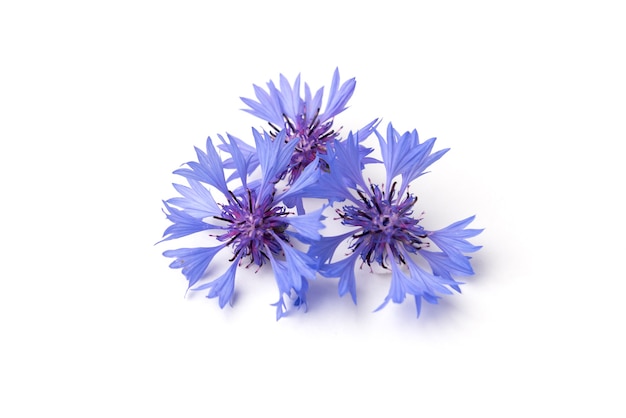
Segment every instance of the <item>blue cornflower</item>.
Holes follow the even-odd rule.
[[[376,310],[383,308],[388,302],[401,303],[407,295],[414,295],[418,317],[421,309],[421,300],[436,304],[441,294],[450,294],[452,289],[460,292],[459,283],[453,279],[453,275],[473,275],[473,270],[465,253],[477,251],[481,247],[470,244],[467,239],[479,234],[483,230],[466,228],[475,217],[470,217],[436,231],[427,230],[421,223],[422,216],[415,217],[413,211],[418,198],[408,191],[410,183],[423,174],[424,170],[446,153],[448,149],[432,152],[435,137],[420,144],[416,130],[401,134],[389,123],[386,139],[376,131],[386,173],[386,183],[376,184],[364,180],[361,170],[361,162],[353,156],[358,152],[358,140],[353,134],[337,145],[335,158],[331,163],[330,174],[322,176],[309,195],[320,197],[326,192],[335,201],[345,200],[344,205],[336,211],[343,225],[355,228],[340,236],[324,237],[309,250],[309,254],[320,261],[320,273],[327,277],[339,277],[339,294],[342,296],[349,292],[356,304],[356,283],[354,271],[358,259],[369,266],[377,264],[386,269],[391,269],[391,283],[389,292],[384,301]],[[331,261],[337,246],[348,239],[350,254],[338,261]],[[418,262],[414,256],[420,256],[424,262]],[[424,268],[422,264],[430,266],[430,271]]]
[[[225,179],[224,166],[209,136],[206,145],[206,152],[196,148],[198,160],[187,163],[187,167],[179,169],[174,172],[187,180],[189,187],[174,183],[175,189],[182,195],[164,202],[166,216],[173,224],[166,229],[163,241],[211,230],[219,245],[211,247],[185,248],[165,251],[163,256],[175,258],[169,267],[181,269],[188,282],[188,288],[194,290],[210,289],[207,298],[217,297],[221,308],[232,301],[237,266],[256,266],[257,270],[268,263],[272,266],[279,292],[279,300],[275,303],[277,320],[283,316],[286,308],[284,298],[294,296],[294,305],[306,307],[306,295],[309,279],[315,279],[316,265],[311,257],[291,245],[294,238],[306,243],[320,239],[319,229],[323,228],[321,212],[324,208],[297,217],[284,206],[284,200],[296,196],[309,185],[316,182],[319,175],[318,164],[313,164],[302,171],[301,175],[288,188],[279,190],[276,184],[289,162],[296,144],[285,140],[285,133],[278,133],[274,139],[267,134],[253,130],[258,164],[261,170],[261,179],[248,180],[250,160],[240,148],[240,141],[229,135],[227,140],[220,136],[222,145],[229,153],[240,184],[235,188],[229,186],[230,180]],[[203,277],[216,254],[227,247],[232,248],[231,266],[222,275],[210,282],[196,286]],[[205,184],[211,186],[224,196],[224,202],[218,204]]]
[[[292,156],[288,165],[282,175],[290,184],[297,180],[306,167],[313,161],[318,161],[323,171],[328,168],[327,155],[340,135],[340,129],[333,129],[334,117],[347,108],[347,103],[353,94],[356,83],[354,77],[340,85],[340,78],[338,68],[334,73],[326,106],[322,112],[323,87],[313,94],[307,83],[304,84],[304,98],[300,97],[301,83],[299,74],[293,85],[281,74],[278,88],[272,80],[267,84],[268,91],[263,90],[260,86],[253,85],[257,100],[246,98],[240,98],[249,108],[244,110],[268,122],[271,128],[270,135],[275,138],[279,132],[285,131],[285,139],[289,142],[293,141],[297,142]],[[360,131],[360,139],[364,140],[372,131],[377,121],[373,120]]]

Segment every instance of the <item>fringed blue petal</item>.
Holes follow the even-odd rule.
[[[431,138],[425,142],[416,146],[417,151],[412,157],[412,164],[402,168],[402,173],[403,184],[408,184],[422,175],[425,174],[425,170],[432,164],[441,158],[444,154],[448,152],[449,148],[440,150],[432,154],[431,153],[434,144],[437,138]],[[412,136],[417,140],[417,132],[415,131],[410,134]]]
[[[224,244],[216,247],[183,248],[174,250],[167,250],[162,254],[166,257],[177,258],[168,267],[175,269],[182,268],[182,273],[188,281],[188,288],[190,288],[201,279],[215,255],[224,248]]]
[[[299,307],[304,306],[306,311],[306,293],[308,289],[308,283],[307,279],[302,277],[300,273],[296,270],[292,264],[296,260],[291,256],[286,256],[286,260],[278,260],[270,253],[268,254],[274,272],[274,276],[279,290],[279,298],[277,302],[271,305],[276,307],[276,321],[286,315],[286,306],[284,300],[285,297],[289,297],[293,291],[296,296],[294,304]],[[310,268],[305,266],[305,270]],[[297,276],[297,279],[293,279]]]
[[[344,173],[344,168],[341,164],[335,157],[336,153],[335,150],[329,150],[328,155],[324,156],[324,160],[328,162],[328,170],[325,172],[318,169],[320,172],[316,182],[306,187],[298,198],[304,197],[322,199],[327,199],[330,204],[352,198],[352,195],[347,186],[348,182]],[[312,165],[310,164],[307,169]]]
[[[408,293],[415,295],[417,314],[419,318],[421,307],[421,298],[432,304],[437,304],[440,297],[438,294],[449,294],[453,293],[446,286],[452,287],[460,292],[459,286],[461,283],[455,281],[451,278],[448,278],[429,273],[416,264],[411,258],[407,256],[407,264],[409,268],[410,276],[411,280],[407,284]]]
[[[307,280],[303,280],[302,286],[300,290],[295,291],[296,296],[294,301],[294,305],[299,309],[303,309],[305,313],[308,311],[307,294],[308,289],[309,285]]]
[[[424,258],[428,263],[433,271],[434,274],[445,277],[452,278],[453,275],[470,276],[474,274],[474,272],[469,261],[469,257],[456,258],[452,258],[447,254],[443,252],[436,252],[424,250],[421,250],[417,253]]]
[[[382,304],[375,310],[377,311],[383,308],[390,301],[397,303],[402,303],[408,294],[415,296],[417,316],[419,317],[421,309],[421,298],[432,304],[437,304],[442,294],[452,294],[452,292],[448,287],[458,288],[461,283],[457,282],[450,278],[436,275],[421,268],[410,256],[407,252],[404,252],[404,259],[408,268],[408,274],[402,271],[402,266],[396,263],[392,263],[391,267],[392,271],[392,275],[389,293]]]
[[[466,229],[464,228],[474,220],[475,216],[472,216],[452,224],[442,229],[430,233],[429,237],[442,251],[451,256],[462,253],[479,251],[478,250],[483,247],[471,244],[467,239],[475,236],[481,233],[484,229]]]
[[[431,155],[432,148],[436,139],[432,138],[425,142],[420,144],[417,131],[407,132],[401,134],[393,128],[393,124],[389,123],[387,128],[386,139],[376,130],[375,133],[378,139],[387,175],[387,181],[389,182],[398,175],[402,175],[403,183],[401,189],[404,190],[409,183],[423,174],[425,169],[444,155],[449,149],[440,150]]]
[[[305,238],[305,242],[312,242],[309,240],[318,241],[321,237],[319,231],[326,227],[321,221],[326,218],[321,213],[325,210],[326,206],[322,206],[321,208],[303,215],[285,217],[285,221],[287,222],[298,231],[299,235]]]
[[[371,134],[375,132],[376,129],[380,123],[380,120],[377,118],[370,122],[366,125],[353,134],[357,139],[359,143],[362,142],[368,138]]]
[[[277,322],[279,320],[286,315],[286,304],[285,304],[283,295],[281,294],[278,301],[270,305],[276,307],[276,318]]]
[[[327,237],[321,237],[321,239],[310,246],[307,254],[317,261],[320,265],[321,264],[331,260],[339,244],[353,235],[352,231],[340,235]]]
[[[173,172],[188,179],[192,179],[212,185],[225,195],[228,195],[228,189],[224,175],[224,168],[222,162],[213,145],[211,138],[208,136],[206,146],[206,153],[196,147],[195,149],[198,158],[198,162],[187,162],[188,168],[179,169]]]
[[[392,274],[389,292],[385,298],[382,304],[377,307],[374,311],[375,312],[379,311],[387,305],[389,301],[393,301],[395,303],[402,303],[406,296],[406,283],[408,279],[406,275],[401,271],[401,267],[395,263],[392,263],[391,266]]]
[[[253,84],[256,100],[241,97],[241,100],[250,108],[242,110],[269,122],[281,130],[285,123],[284,116],[295,122],[298,115],[304,115],[308,123],[312,122],[319,111],[319,120],[324,123],[330,120],[347,108],[347,104],[353,93],[357,82],[352,78],[340,85],[340,78],[338,68],[333,75],[326,106],[324,111],[320,112],[324,89],[320,88],[312,97],[310,87],[305,83],[304,99],[300,97],[301,83],[301,76],[297,76],[292,87],[284,75],[280,74],[279,79],[279,88],[271,81],[267,83],[268,92]]]
[[[250,154],[248,151],[249,146],[245,148],[246,152],[245,155],[239,146],[239,144],[244,142],[227,133],[228,143],[220,134],[219,137],[222,142],[222,145],[231,156],[230,161],[235,171],[230,177],[229,180],[236,178],[240,178],[241,181],[244,188],[247,188],[247,177],[253,170],[250,169],[251,161],[256,153]]]
[[[193,217],[200,219],[208,217],[217,216],[221,215],[221,210],[215,201],[209,190],[204,187],[197,181],[193,179],[188,179],[191,188],[178,184],[173,184],[174,188],[184,197],[177,197],[166,200],[168,204],[177,206]]]
[[[182,237],[205,230],[215,228],[215,226],[205,222],[200,218],[195,217],[184,211],[171,206],[167,202],[163,201],[164,204],[167,210],[163,210],[168,220],[174,223],[168,227],[163,234],[163,238],[160,242]]]
[[[311,98],[311,92],[309,86],[305,82],[305,95],[306,113],[306,117],[307,121],[312,121],[316,113],[320,111],[323,94],[324,89],[322,88],[318,89],[314,96]]]
[[[406,260],[410,275],[410,279],[407,283],[407,290],[414,295],[420,295],[429,294],[435,296],[437,293],[442,294],[453,294],[446,286],[455,285],[459,285],[460,283],[442,276],[436,275],[425,270],[407,255]]]
[[[360,254],[355,252],[348,257],[335,263],[325,264],[320,267],[319,271],[323,276],[332,278],[339,277],[338,290],[339,295],[342,296],[349,292],[354,303],[357,304],[356,287],[356,277],[354,272],[356,261]]]
[[[270,253],[268,253],[274,274],[275,279],[279,292],[280,298],[279,300],[280,304],[274,304],[281,313],[284,313],[285,305],[283,301],[283,295],[289,295],[293,286],[289,273],[289,269],[287,263],[283,260],[278,260]],[[277,313],[277,319],[279,319],[278,311]]]
[[[280,92],[279,96],[281,105],[282,112],[292,120],[294,120],[300,112],[300,110],[303,106],[303,102],[300,98],[300,75],[297,76],[293,87],[291,87],[286,77],[281,74],[280,77]]]
[[[278,201],[291,198],[299,198],[308,197],[307,188],[316,184],[320,178],[319,159],[317,156],[314,161],[309,164],[302,172],[296,180],[290,185],[286,191],[276,196],[275,199]]]
[[[338,67],[334,72],[329,93],[328,100],[321,120],[327,120],[332,118],[346,109],[346,106],[354,91],[356,84],[354,77],[348,80],[339,87],[340,78]]]
[[[206,297],[209,298],[213,298],[218,297],[219,306],[223,309],[226,304],[231,302],[234,291],[235,276],[239,258],[237,258],[230,266],[225,273],[216,279],[210,282],[197,287],[191,290],[196,291],[204,290],[210,287],[210,290]]]
[[[363,178],[362,169],[363,164],[360,158],[361,153],[358,138],[350,133],[345,141],[340,141],[335,144],[335,158],[332,164],[330,174],[334,176],[336,181],[341,181],[338,179],[343,178],[343,184],[353,188],[358,186],[363,190],[369,189]]]
[[[229,139],[236,144],[242,154],[244,159],[247,163],[247,174],[251,174],[259,165],[256,149],[242,140],[231,135],[228,135]],[[223,165],[225,169],[236,169],[235,163],[232,158],[224,159]],[[230,153],[230,146],[224,143],[217,146],[221,150]],[[234,178],[238,177],[238,173],[236,172],[229,177],[228,182]]]
[[[285,255],[285,260],[287,264],[291,287],[298,292],[301,288],[303,279],[315,279],[316,275],[316,270],[317,264],[310,256],[295,249],[289,244],[279,239],[278,241]]]
[[[245,111],[253,115],[269,122],[278,127],[282,126],[284,122],[282,114],[280,99],[277,95],[278,91],[270,80],[268,84],[269,94],[259,86],[253,85],[253,86],[258,102],[251,99],[241,98],[244,103],[250,107],[250,109],[242,109]]]
[[[282,174],[286,171],[294,150],[298,141],[292,141],[285,143],[285,132],[281,131],[276,138],[272,138],[269,134],[265,133],[262,134],[253,129],[258,158],[261,169],[262,181],[258,196],[259,200],[263,200],[274,191],[274,185],[279,179]]]

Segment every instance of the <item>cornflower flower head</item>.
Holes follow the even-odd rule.
[[[276,303],[276,318],[280,319],[286,312],[285,297],[293,297],[295,306],[306,308],[306,295],[309,279],[315,279],[316,265],[312,258],[291,245],[294,238],[308,244],[320,238],[319,229],[323,228],[321,212],[324,208],[302,215],[295,216],[284,204],[284,200],[297,195],[309,185],[317,181],[319,170],[316,164],[307,167],[295,181],[285,189],[279,190],[277,181],[290,159],[296,144],[284,140],[285,133],[280,133],[273,140],[268,134],[253,131],[261,174],[259,179],[249,180],[249,161],[239,146],[240,141],[229,135],[227,140],[220,136],[222,144],[229,152],[240,184],[232,188],[224,174],[224,166],[209,136],[206,145],[206,152],[196,148],[198,160],[187,163],[187,167],[179,169],[174,172],[187,180],[189,186],[173,184],[181,196],[164,201],[166,217],[173,223],[165,231],[163,241],[179,238],[200,232],[220,243],[212,247],[182,248],[164,251],[164,256],[176,258],[169,266],[174,269],[181,268],[191,290],[209,290],[207,298],[217,297],[221,308],[232,301],[237,266],[256,266],[257,271],[268,262],[273,269],[279,293],[279,299]],[[196,286],[203,278],[215,256],[226,247],[232,248],[231,266],[224,273],[212,281]],[[210,190],[218,191],[224,198],[222,203],[217,203]]]
[[[292,85],[281,73],[278,87],[271,80],[267,85],[267,91],[258,86],[254,85],[256,100],[247,98],[240,98],[249,108],[243,110],[266,121],[271,128],[270,136],[275,138],[281,130],[285,132],[285,140],[289,142],[293,141],[297,142],[291,159],[281,176],[287,178],[289,185],[297,180],[307,166],[317,160],[323,171],[328,168],[327,154],[340,135],[340,129],[333,129],[334,117],[347,108],[347,103],[353,94],[356,83],[354,77],[341,84],[338,69],[335,69],[326,105],[322,112],[323,88],[318,89],[313,95],[308,84],[304,83],[304,97],[301,97],[301,80],[299,74]],[[361,140],[365,139],[372,131],[377,121],[375,119],[363,128],[361,134]]]
[[[391,271],[390,291],[377,310],[382,308],[390,301],[402,303],[408,294],[414,296],[418,317],[420,313],[422,298],[430,303],[437,303],[442,294],[452,294],[451,289],[460,292],[460,283],[453,279],[453,275],[467,276],[474,274],[466,253],[477,251],[481,247],[470,244],[467,239],[479,234],[483,230],[466,228],[475,217],[470,217],[436,231],[427,230],[421,223],[423,213],[414,217],[414,208],[418,199],[408,189],[411,182],[423,174],[425,169],[444,155],[449,149],[432,152],[435,137],[420,144],[416,130],[401,134],[389,123],[386,138],[376,131],[386,173],[386,182],[379,184],[364,181],[359,160],[353,157],[358,150],[358,140],[352,135],[337,145],[335,158],[331,165],[330,175],[321,178],[311,195],[321,195],[324,190],[337,201],[344,200],[343,206],[335,211],[343,224],[353,228],[350,232],[331,237],[324,237],[314,246],[309,249],[309,254],[320,262],[319,272],[324,276],[339,278],[338,288],[340,296],[350,293],[356,304],[356,277],[354,272],[357,261],[361,259],[361,266],[376,264]],[[344,240],[349,242],[349,255],[338,261],[332,261],[335,250]],[[419,263],[414,257],[423,258]]]

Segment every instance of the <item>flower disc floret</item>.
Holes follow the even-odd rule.
[[[353,241],[350,247],[353,252],[359,252],[361,259],[370,266],[373,261],[384,267],[389,248],[393,256],[394,260],[399,263],[405,263],[404,257],[400,247],[409,252],[414,253],[418,250],[429,245],[424,239],[427,238],[427,233],[419,223],[420,219],[412,218],[412,209],[418,198],[407,193],[405,197],[395,196],[396,183],[393,183],[388,195],[377,185],[370,184],[370,190],[365,192],[356,190],[361,200],[354,205],[347,205],[337,212],[345,225],[359,227],[358,232],[352,235]]]
[[[286,141],[297,141],[298,143],[295,148],[289,166],[289,170],[285,171],[284,176],[289,175],[288,179],[290,183],[297,179],[305,168],[314,160],[318,154],[323,155],[327,155],[329,146],[339,135],[339,130],[332,130],[333,120],[321,121],[319,117],[320,109],[318,107],[311,121],[306,117],[307,113],[306,105],[304,105],[300,113],[296,115],[295,120],[284,114],[284,129],[286,133]],[[270,122],[269,124],[273,130],[269,134],[275,137],[281,129]],[[323,170],[328,171],[328,163],[324,160],[320,158],[320,164]]]
[[[258,202],[256,198],[256,193],[248,189],[243,196],[237,196],[232,192],[227,204],[222,205],[222,214],[213,218],[226,222],[226,226],[221,227],[227,232],[217,236],[217,239],[233,247],[234,253],[232,260],[238,257],[249,258],[249,264],[255,264],[260,267],[269,260],[266,249],[277,255],[282,252],[278,238],[288,243],[289,239],[285,231],[289,225],[284,219],[289,213],[283,205],[273,206],[273,194]]]

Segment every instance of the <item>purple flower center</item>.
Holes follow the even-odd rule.
[[[314,116],[311,120],[307,120],[306,113],[306,108],[304,108],[302,113],[298,114],[295,120],[291,120],[287,115],[283,114],[285,122],[286,137],[285,141],[298,140],[299,142],[295,149],[287,171],[283,174],[283,178],[288,175],[288,181],[290,185],[297,179],[305,168],[315,159],[318,154],[327,155],[328,145],[338,137],[339,133],[332,129],[333,120],[331,119],[322,122],[319,118],[320,109],[317,110]],[[269,123],[273,130],[269,133],[275,138],[280,129],[271,123]],[[324,161],[320,159],[320,165],[322,169],[327,170],[328,164]]]
[[[269,258],[265,251],[270,250],[274,254],[283,253],[278,239],[288,242],[288,236],[284,233],[289,225],[282,219],[289,213],[284,206],[273,206],[273,194],[262,201],[257,201],[254,193],[247,188],[245,195],[237,196],[232,192],[227,204],[222,205],[222,215],[214,217],[227,223],[223,228],[226,232],[216,238],[234,247],[234,254],[231,261],[238,257],[244,258],[249,256],[250,260],[248,265],[255,264],[261,267]]]
[[[412,208],[418,199],[407,192],[406,197],[394,199],[396,183],[393,183],[388,197],[385,196],[385,191],[375,185],[370,184],[371,193],[367,191],[367,195],[363,192],[357,191],[361,199],[355,205],[345,206],[337,212],[342,219],[343,224],[361,228],[352,235],[353,241],[350,246],[353,252],[360,252],[361,259],[370,266],[373,261],[378,262],[384,269],[389,247],[395,260],[400,263],[405,263],[402,248],[414,254],[418,250],[429,245],[423,240],[428,237],[423,227],[418,224],[420,219],[411,218]]]

